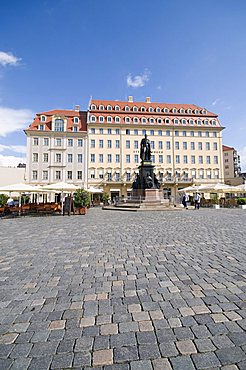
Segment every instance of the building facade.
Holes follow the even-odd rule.
[[[223,128],[220,124],[217,115],[195,105],[152,103],[148,97],[145,102],[134,102],[132,97],[128,97],[128,101],[115,101],[91,100],[87,117],[88,141],[88,184],[97,187],[101,187],[112,196],[130,196],[131,186],[140,165],[140,141],[146,133],[151,143],[152,159],[157,177],[161,180],[165,196],[176,195],[178,189],[195,183],[199,184],[215,182],[223,182],[222,132]]]
[[[223,152],[223,159],[224,173],[225,183],[231,185],[238,185],[244,182],[241,174],[240,155],[238,153],[233,147],[229,147],[229,146],[224,145],[222,146]]]
[[[74,111],[64,110],[55,110],[37,114],[33,122],[25,132],[27,136],[27,181],[32,184],[47,184],[60,181],[70,182],[87,188],[91,186],[103,189],[113,197],[118,196],[125,197],[130,194],[132,184],[138,171],[140,163],[140,141],[146,133],[151,143],[152,159],[157,177],[161,180],[163,190],[165,197],[177,195],[177,189],[193,184],[199,184],[224,181],[224,173],[222,147],[222,128],[217,115],[203,108],[190,104],[178,104],[152,103],[148,97],[145,102],[134,102],[131,95],[127,101],[97,100],[90,100],[88,112],[82,112],[78,108]]]
[[[87,141],[86,118],[86,112],[81,112],[77,106],[75,110],[54,110],[37,114],[33,122],[25,132],[27,136],[27,167],[26,172],[27,182],[33,185],[45,185],[62,181],[75,184],[86,188],[87,174]]]

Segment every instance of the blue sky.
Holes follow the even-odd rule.
[[[241,155],[243,168],[246,172],[246,113],[245,109],[246,93],[246,2],[242,0],[80,0],[11,0],[0,3],[1,22],[0,27],[0,164],[13,164],[25,158],[25,147],[26,139],[22,129],[27,127],[36,113],[50,109],[63,108],[71,109],[78,103],[82,109],[87,109],[90,96],[96,99],[126,99],[128,95],[133,95],[136,101],[145,100],[145,96],[151,96],[151,100],[172,103],[194,103],[218,114],[222,125],[226,127],[223,133],[223,144],[235,147]]]

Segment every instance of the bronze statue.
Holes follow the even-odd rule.
[[[140,157],[142,160],[143,161],[145,160],[150,161],[151,159],[151,151],[150,142],[147,138],[147,134],[145,134],[145,137],[141,140],[140,151]]]

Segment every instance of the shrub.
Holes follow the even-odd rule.
[[[238,198],[237,200],[237,204],[240,205],[245,205],[246,203],[246,198]]]
[[[89,207],[90,205],[90,193],[83,189],[78,189],[74,194],[74,206],[77,208],[85,207]]]
[[[109,194],[105,192],[102,194],[102,198],[103,204],[108,204],[109,200]]]
[[[4,194],[0,194],[0,204],[1,206],[5,206],[7,204],[8,196]]]

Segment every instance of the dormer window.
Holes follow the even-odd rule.
[[[125,108],[125,111],[130,111],[130,109],[127,105]]]
[[[92,104],[91,106],[91,110],[96,110],[96,105]],[[100,107],[99,108],[100,110]]]
[[[140,120],[136,117],[134,117],[134,123],[138,123],[139,121]]]
[[[120,108],[117,104],[115,107],[116,112],[117,111],[121,110],[120,109]]]
[[[90,122],[96,122],[96,117],[95,116],[91,116],[90,118]]]
[[[103,105],[99,105],[99,110],[104,110],[104,106]]]
[[[129,117],[125,117],[125,122],[128,123],[130,122],[130,118]]]
[[[115,118],[115,122],[118,123],[120,123],[120,117],[116,116]]]
[[[174,119],[174,124],[179,124],[179,120],[178,119]]]
[[[141,111],[144,112],[146,111],[145,107],[141,107]]]
[[[208,125],[209,123],[209,121],[208,120],[204,120],[204,125]]]
[[[107,110],[112,110],[112,106],[110,105],[108,105],[107,108]]]
[[[162,119],[160,118],[158,118],[157,121],[158,124],[161,124],[162,123]]]
[[[73,126],[73,132],[78,132],[78,126]]]
[[[202,111],[202,114],[207,114],[207,112],[204,108]]]
[[[99,122],[103,123],[104,121],[104,117],[103,116],[99,116]]]
[[[177,113],[177,109],[175,108],[173,108],[172,111],[173,113]]]
[[[45,126],[42,124],[39,125],[39,130],[42,131],[46,130],[45,129]]]
[[[141,120],[143,124],[144,122],[144,125],[147,121],[145,117],[144,116]]]
[[[112,117],[111,116],[107,116],[107,122],[110,123],[112,122]]]
[[[197,120],[197,125],[201,125],[201,120]]]
[[[186,120],[184,119],[180,120],[183,122],[181,123],[185,125],[186,124]]]
[[[79,118],[78,117],[74,117],[74,122],[75,124],[79,123]]]
[[[150,106],[148,110],[150,111],[148,112],[153,112],[153,108],[151,107]]]
[[[161,110],[158,106],[156,109],[156,112],[161,112]]]
[[[191,125],[195,124],[194,123],[194,122],[191,118],[189,121],[190,126]]]
[[[139,110],[138,109],[135,105],[133,108],[134,113],[135,112]]]
[[[169,109],[168,108],[164,108],[164,113],[168,113],[169,111]]]
[[[212,120],[211,123],[212,125],[216,125],[216,121],[214,120]]]
[[[149,121],[152,125],[155,121],[155,119],[154,118],[150,118]]]
[[[59,132],[64,132],[65,127],[64,120],[62,119],[55,119],[54,124],[54,131]]]
[[[187,112],[188,114],[192,114],[192,110],[190,109],[188,109]]]
[[[185,112],[185,111],[182,107],[180,110],[181,115],[182,114],[186,113]]]
[[[41,115],[41,121],[44,122],[46,121],[46,116],[45,115]]]
[[[170,123],[170,121],[167,117],[167,119],[165,119],[165,123],[168,124]]]
[[[195,111],[195,114],[199,114],[199,110],[197,108]]]

